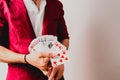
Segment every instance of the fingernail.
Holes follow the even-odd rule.
[[[56,55],[54,53],[50,53],[50,55],[53,59]]]

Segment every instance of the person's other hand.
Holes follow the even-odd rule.
[[[61,80],[59,79],[63,76],[64,70],[64,65],[65,64],[59,65],[55,67],[54,66],[49,77],[49,80]]]
[[[50,75],[51,71],[51,67],[50,60],[51,57],[55,57],[54,56],[52,53],[38,52],[35,51],[31,53],[26,56],[26,59],[28,63],[36,67],[42,71],[45,75]]]

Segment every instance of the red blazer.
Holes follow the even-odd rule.
[[[7,47],[11,50],[18,53],[23,54],[28,54],[28,47],[31,41],[36,37],[34,32],[27,12],[25,6],[23,2],[23,0],[0,0],[0,45],[6,46]],[[61,41],[66,38],[69,38],[68,33],[65,22],[63,17],[64,13],[62,4],[57,0],[46,0],[47,2],[47,4],[45,8],[45,13],[43,25],[42,35],[47,35],[45,34],[53,35],[57,36],[59,41]],[[44,80],[45,77],[44,76],[41,71],[34,67],[30,65],[22,64],[9,64],[7,78],[7,80]]]

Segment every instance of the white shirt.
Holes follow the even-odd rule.
[[[24,3],[26,7],[29,17],[33,27],[33,29],[35,33],[35,34],[37,38],[40,34],[41,36],[42,31],[43,23],[44,16],[46,3],[46,0],[41,0],[40,8],[38,9],[34,2],[31,0],[24,0]],[[39,9],[40,9],[40,10],[39,11]]]

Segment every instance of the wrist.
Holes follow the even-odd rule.
[[[24,55],[26,54],[18,54],[17,52],[16,57],[16,63],[22,63],[26,64],[25,60],[24,59]]]
[[[17,60],[18,63],[29,64],[28,59],[27,61],[28,54],[17,54],[18,58],[17,57],[18,62]]]
[[[29,64],[27,60],[27,55],[29,54],[25,54],[24,57],[24,62],[27,64]]]

